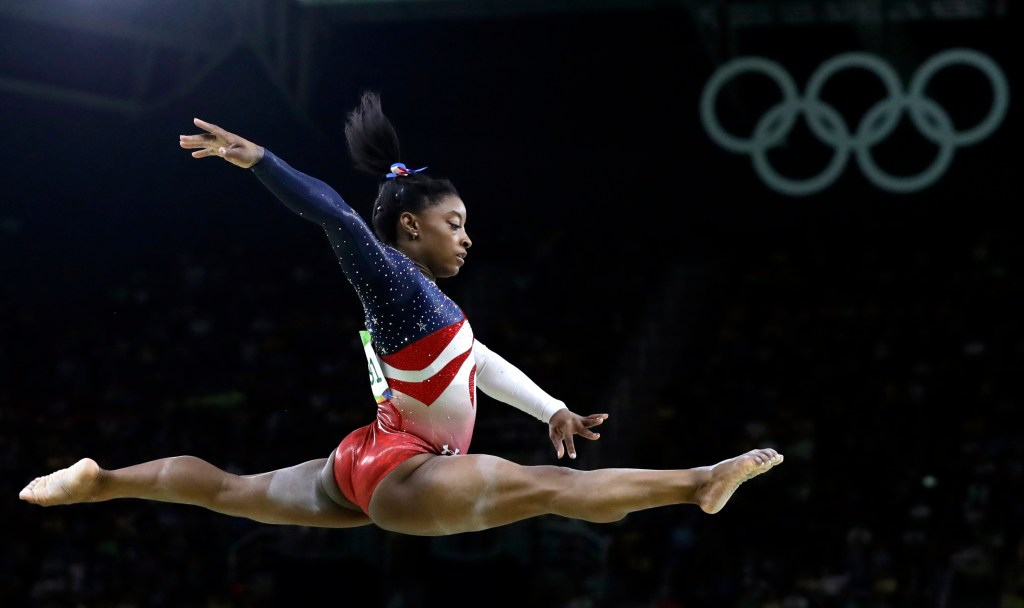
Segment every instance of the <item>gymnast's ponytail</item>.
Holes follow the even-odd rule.
[[[448,179],[435,179],[423,173],[423,168],[410,170],[401,162],[401,150],[396,130],[388,118],[383,114],[378,93],[364,92],[359,106],[348,113],[345,131],[349,153],[355,169],[375,176],[381,180],[371,213],[371,224],[376,235],[384,242],[393,246],[397,245],[397,225],[400,215],[406,211],[416,213],[438,202],[447,195],[459,196],[454,186]]]

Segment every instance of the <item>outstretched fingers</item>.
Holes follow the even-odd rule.
[[[600,438],[600,434],[591,430],[591,428],[602,424],[608,416],[607,414],[598,414],[578,418],[578,424],[574,425],[572,433],[590,440],[596,440]]]
[[[561,459],[566,453],[572,459],[576,459],[576,452],[573,439],[573,433],[557,430],[552,432],[552,439],[555,446],[558,458]]]
[[[202,158],[212,156],[220,156],[217,149],[211,148],[202,148],[204,149],[197,150],[191,153],[191,156],[195,158]]]
[[[210,123],[198,118],[194,118],[193,121],[196,126],[222,139],[227,140],[230,134],[224,129],[212,123]]]
[[[179,144],[181,148],[195,150],[191,155],[196,158],[201,158],[209,156],[218,156],[218,150],[222,147],[225,142],[219,141],[216,137],[208,134],[190,136],[184,135],[179,135]]]
[[[581,421],[583,428],[579,434],[590,439],[597,439],[600,435],[589,430],[592,427],[600,425],[608,418],[608,414],[595,414],[584,417]]]
[[[584,417],[567,411],[566,415],[560,413],[558,419],[552,419],[550,433],[550,438],[556,450],[557,457],[561,459],[567,452],[570,458],[576,458],[576,453],[573,436],[578,435],[589,440],[596,440],[600,438],[600,434],[589,429],[603,423],[607,418],[609,414],[595,414]]]
[[[182,148],[194,150],[191,155],[195,158],[220,157],[234,165],[248,169],[263,158],[264,149],[250,141],[225,130],[218,126],[195,117],[193,121],[195,125],[206,131],[206,133],[190,135],[179,135],[179,144]]]
[[[191,135],[179,135],[179,145],[183,148],[197,150],[191,154],[196,158],[201,158],[209,156],[219,156],[218,150],[227,145],[228,141],[227,132],[217,126],[195,118],[194,123],[199,127],[208,132],[204,133]]]

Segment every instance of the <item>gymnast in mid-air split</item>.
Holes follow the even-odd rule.
[[[373,421],[347,434],[329,456],[273,471],[250,475],[233,475],[195,456],[175,456],[108,470],[89,458],[29,482],[19,498],[42,507],[132,498],[199,506],[216,512],[271,524],[343,528],[373,524],[391,532],[427,536],[479,531],[547,514],[600,523],[618,521],[630,513],[656,507],[691,504],[710,514],[720,512],[741,484],[783,462],[783,456],[770,447],[749,451],[708,466],[671,470],[616,468],[581,470],[555,465],[523,466],[496,456],[470,453],[478,387],[487,394],[545,422],[558,459],[576,456],[574,436],[597,441],[595,429],[607,419],[607,414],[578,415],[543,390],[516,367],[478,341],[463,310],[439,289],[435,280],[455,276],[466,262],[472,243],[467,231],[467,209],[452,182],[402,164],[398,136],[374,92],[366,92],[347,118],[345,133],[353,166],[380,179],[370,225],[327,184],[294,169],[267,149],[199,118],[193,122],[203,133],[179,136],[179,144],[197,158],[217,157],[252,172],[277,198],[298,215],[321,226],[365,312],[364,344],[377,408]]]

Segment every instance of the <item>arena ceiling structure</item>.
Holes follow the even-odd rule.
[[[416,19],[495,18],[550,13],[639,10],[680,4],[653,0],[601,0],[597,1],[515,0],[195,0],[185,3],[168,0],[149,0],[131,3],[76,0],[0,0],[0,36],[4,51],[0,66],[0,91],[120,114],[140,115],[163,106],[186,94],[239,49],[250,52],[264,65],[267,77],[280,89],[300,117],[305,113],[310,92],[310,68],[316,60],[319,46],[334,24]],[[105,65],[102,75],[84,66]]]
[[[866,42],[882,36],[912,45],[914,38],[904,27],[917,22],[993,19],[1009,13],[1006,0],[745,0],[191,0],[186,3],[169,0],[150,0],[126,3],[97,0],[0,0],[0,92],[132,116],[144,115],[186,95],[237,51],[249,52],[264,66],[266,77],[278,88],[298,117],[308,119],[312,71],[324,41],[336,25],[394,20],[500,19],[530,16],[685,9],[692,17],[709,58],[723,57],[745,31],[781,26],[844,23],[854,26]]]

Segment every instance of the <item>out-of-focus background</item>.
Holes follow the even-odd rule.
[[[552,607],[974,608],[1024,606],[1022,363],[1021,119],[1020,24],[1008,0],[606,0],[600,1],[4,0],[0,2],[0,522],[0,605],[13,607],[518,606]],[[474,247],[461,275],[440,285],[465,309],[479,337],[580,413],[610,412],[599,443],[581,441],[575,468],[707,465],[756,446],[774,446],[787,455],[784,466],[743,486],[723,512],[709,517],[690,505],[652,510],[603,526],[546,516],[492,531],[435,539],[393,535],[374,528],[331,530],[266,526],[189,507],[131,500],[45,509],[17,501],[17,491],[32,478],[91,455],[107,468],[189,453],[235,472],[258,472],[326,456],[347,431],[372,419],[374,409],[358,339],[362,311],[319,228],[286,210],[249,173],[215,159],[194,160],[176,142],[198,116],[265,145],[294,166],[333,185],[358,211],[368,210],[377,184],[349,167],[343,119],[366,89],[377,90],[404,143],[403,162],[453,179],[467,204]],[[473,448],[526,464],[556,463],[544,425],[482,394]]]

